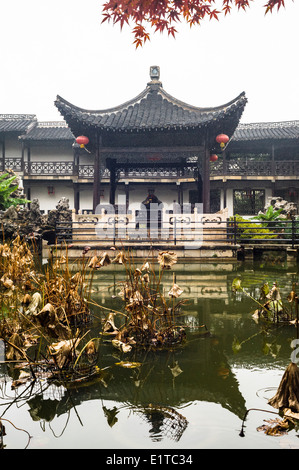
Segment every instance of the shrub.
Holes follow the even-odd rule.
[[[235,216],[230,218],[230,220],[235,220],[237,224],[237,233],[241,239],[269,239],[276,238],[276,234],[272,231],[267,228],[265,228],[263,224],[251,222],[250,220],[244,218],[237,214]]]

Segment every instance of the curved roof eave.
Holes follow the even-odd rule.
[[[98,129],[102,131],[125,132],[133,132],[163,130],[182,130],[199,129],[236,114],[236,125],[239,120],[240,110],[241,114],[247,102],[245,92],[240,93],[236,98],[224,104],[214,107],[198,107],[188,104],[173,97],[164,90],[160,82],[153,81],[148,84],[147,88],[134,98],[118,106],[102,110],[88,110],[74,105],[58,95],[56,99],[55,104],[59,111],[70,126]]]
[[[135,97],[117,106],[100,110],[92,110],[83,108],[75,105],[58,95],[57,96],[55,102],[56,107],[57,103],[61,103],[75,111],[92,115],[92,114],[99,115],[97,114],[103,115],[107,114],[116,113],[138,103],[149,93],[150,87],[145,89]],[[215,107],[199,107],[191,105],[176,98],[171,95],[161,88],[160,93],[163,97],[173,104],[188,110],[203,113],[217,111],[228,108],[239,101],[243,98],[247,101],[244,90],[238,96],[226,103]]]

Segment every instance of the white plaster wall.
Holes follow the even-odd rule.
[[[70,210],[74,208],[74,196],[72,183],[64,182],[55,182],[51,183],[45,182],[42,184],[31,185],[31,194],[30,198],[31,200],[35,198],[39,200],[41,210],[45,210],[46,212],[50,210],[55,209],[58,202],[63,196],[69,199]],[[48,186],[54,186],[55,194],[48,195]]]
[[[57,162],[58,161],[73,161],[73,152],[72,148],[70,144],[62,143],[58,143],[54,146],[31,146],[30,157],[32,162],[49,162],[53,161]],[[25,153],[25,161],[26,159],[26,151]]]
[[[94,155],[90,154],[86,152],[85,154],[80,154],[79,159],[79,164],[84,165],[93,165],[94,163]]]
[[[265,188],[265,205],[268,201],[268,198],[272,198],[272,189],[270,188]]]
[[[81,184],[80,193],[80,201],[79,206],[80,210],[92,210],[93,208],[93,190],[90,188],[84,188],[83,184],[82,186]]]
[[[18,141],[16,137],[6,136],[5,139],[5,154],[6,158],[21,158],[22,154],[22,146],[20,142]]]
[[[233,189],[227,189],[226,194],[226,204],[228,211],[228,217],[230,217],[234,215],[233,202]]]

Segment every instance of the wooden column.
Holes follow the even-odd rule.
[[[23,173],[24,175],[25,167],[25,161],[24,157],[25,153],[25,147],[24,142],[22,142],[21,151],[21,170]]]
[[[276,196],[275,195],[275,183],[276,179],[275,162],[275,147],[274,142],[271,147],[271,167],[272,181],[271,185],[272,193],[272,197]]]
[[[4,172],[5,168],[5,135],[3,135],[2,148],[2,169]]]
[[[31,152],[30,143],[27,148],[27,158],[28,170],[28,174],[31,174],[31,166],[30,168],[31,160]]]
[[[178,196],[177,201],[178,199],[178,204],[182,206],[183,204],[183,190],[182,185],[179,181],[177,184],[178,194]]]
[[[117,182],[116,181],[116,160],[114,159],[109,159],[107,166],[109,168],[110,172],[110,193],[109,202],[111,205],[115,205],[115,195]]]
[[[77,214],[80,208],[80,194],[79,183],[75,183],[73,184],[74,192],[74,207],[76,211]]]
[[[125,189],[126,205],[126,213],[128,213],[129,207],[129,182],[125,182]]]
[[[79,154],[80,148],[78,144],[75,144],[73,147],[73,175],[74,175],[78,176],[79,172]]]
[[[224,149],[223,154],[223,207],[225,210],[227,203],[227,188],[226,190],[227,184],[227,175],[228,171],[226,156],[226,152]]]
[[[203,187],[202,174],[202,169],[200,165],[201,160],[202,156],[202,152],[198,151],[197,164],[197,176],[196,180],[197,186],[197,194],[198,192],[197,201],[198,203],[202,203],[203,201]]]
[[[210,154],[209,150],[207,146],[207,139],[206,142],[203,153],[203,212],[206,213],[210,213]]]
[[[100,150],[101,146],[101,138],[97,133],[96,138],[96,146],[94,162],[94,172],[93,193],[93,209],[94,213],[97,206],[100,202],[100,182],[101,178],[100,169],[100,162],[101,154]]]

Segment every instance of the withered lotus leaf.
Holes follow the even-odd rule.
[[[158,261],[162,269],[170,269],[176,262],[177,264],[177,254],[173,252],[165,251],[158,253]]]
[[[121,352],[126,353],[131,351],[132,350],[132,346],[129,344],[127,344],[119,340],[114,339],[113,341],[112,339],[112,345],[116,348],[120,350]]]
[[[94,341],[90,340],[86,346],[85,351],[86,349],[86,353],[88,356],[92,356],[96,354],[96,346]]]
[[[296,363],[291,362],[286,369],[284,373],[276,393],[267,403],[277,409],[290,409],[295,412],[299,413],[299,369]]]
[[[55,321],[55,309],[53,305],[49,303],[47,303],[41,310],[37,312],[33,312],[33,314],[39,321],[41,325],[42,326],[46,326],[50,323],[54,321]]]
[[[150,271],[150,266],[148,262],[145,262],[141,268],[141,271],[145,271],[147,273],[151,272]]]
[[[125,284],[122,288],[120,292],[118,294],[122,299],[123,300],[129,300],[132,294],[132,290],[128,284]]]
[[[122,251],[118,253],[116,257],[112,260],[112,263],[125,264],[127,261],[127,259],[123,251]]]
[[[115,314],[114,312],[110,312],[108,317],[104,325],[103,330],[106,333],[114,333],[119,331],[115,325],[114,320]]]
[[[281,300],[281,297],[280,292],[278,288],[276,283],[274,281],[272,288],[267,296],[270,299],[275,301],[276,300]]]
[[[56,310],[52,304],[48,303],[43,308],[41,311],[33,313],[34,317],[37,318],[42,327],[44,327],[46,332],[53,338],[68,339],[71,337],[71,331],[69,327],[60,322],[57,314]]]
[[[89,264],[88,262],[88,267],[92,268],[96,268],[98,264],[98,260],[99,261],[97,256],[96,255],[91,258]]]
[[[176,377],[182,373],[183,371],[180,367],[177,361],[176,360],[172,368],[170,365],[169,367],[173,376],[174,377]]]
[[[71,283],[76,284],[77,284],[81,283],[83,279],[82,280],[82,275],[78,272],[72,276],[71,279]]]
[[[171,298],[172,297],[178,298],[183,292],[183,290],[176,284],[174,284],[172,288],[169,292],[168,294]]]
[[[111,260],[107,252],[105,252],[100,258],[99,263],[99,267],[106,266],[110,264],[111,262]]]
[[[256,431],[265,431],[263,432],[267,435],[275,436],[278,436],[286,434],[290,427],[290,422],[286,419],[281,420],[277,418],[275,419],[265,420],[268,424],[263,425],[258,427]]]
[[[26,315],[28,315],[32,314],[37,311],[42,304],[42,298],[40,294],[40,293],[37,292],[32,295],[31,301],[29,305],[27,310],[25,312]]]
[[[17,360],[25,358],[22,352],[24,344],[22,337],[17,333],[13,333],[9,338],[9,340],[7,344],[6,353],[6,360]]]
[[[122,361],[114,364],[116,365],[125,368],[136,368],[141,367],[142,363],[138,362],[132,362]]]
[[[12,280],[5,274],[1,277],[1,281],[4,287],[8,289],[11,289],[13,286],[14,285],[13,280]]]
[[[49,352],[56,362],[57,366],[61,368],[74,359],[76,346],[79,344],[80,339],[76,338],[71,338],[73,339],[61,341],[57,343],[52,343],[49,347]]]

